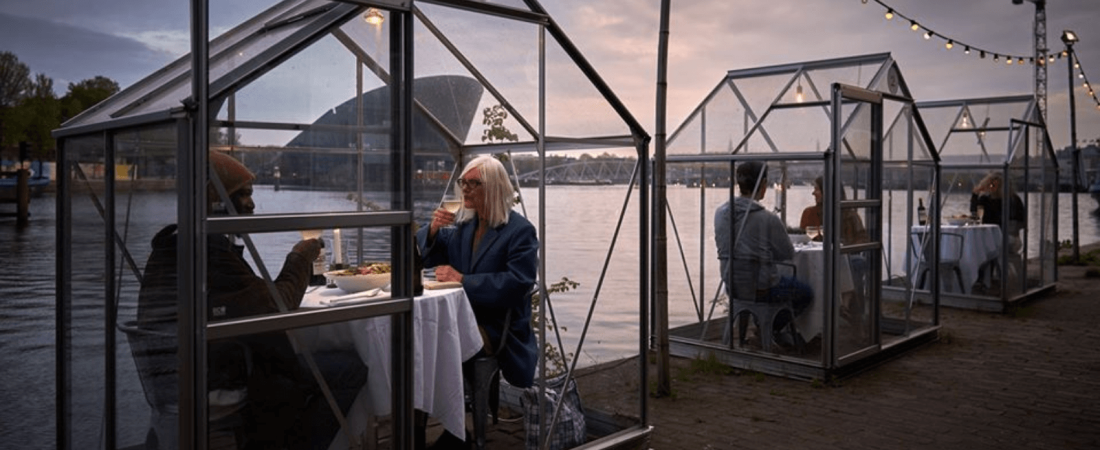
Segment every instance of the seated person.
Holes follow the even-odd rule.
[[[868,242],[868,236],[862,220],[856,211],[852,209],[841,209],[841,243],[847,245],[854,245]],[[813,196],[815,200],[815,204],[805,208],[802,214],[799,227],[804,230],[811,226],[823,226],[823,177],[819,176],[814,181]],[[846,199],[844,192],[841,188],[841,200]],[[822,234],[817,240],[824,239]]]
[[[988,174],[974,187],[970,201],[970,209],[972,216],[977,217],[979,207],[984,208],[981,217],[982,224],[992,224],[1000,226],[1002,231],[1009,236],[1009,253],[1018,253],[1022,248],[1022,244],[1019,234],[1020,230],[1026,227],[1026,211],[1022,200],[1010,183],[1005,183],[1003,173],[994,171]],[[1004,213],[1003,209],[1004,201],[1008,197],[1008,214]]]
[[[762,162],[750,161],[739,164],[736,170],[736,181],[741,194],[730,202],[723,203],[716,211],[714,220],[715,236],[722,279],[726,286],[726,291],[731,300],[753,298],[757,301],[774,302],[791,300],[794,316],[800,316],[814,299],[812,289],[806,284],[792,277],[779,275],[775,262],[792,260],[794,249],[782,220],[757,202],[764,197],[768,186],[767,177],[767,166]],[[790,343],[781,331],[787,326],[786,318],[774,325],[776,343]]]
[[[236,338],[231,342],[211,342],[208,346],[208,387],[211,392],[246,393],[245,430],[246,448],[290,448],[327,447],[338,427],[318,386],[296,354],[285,332],[273,332]],[[312,272],[312,262],[320,255],[321,243],[315,239],[299,241],[287,256],[274,284],[279,296],[275,298],[264,279],[258,276],[243,257],[243,247],[226,235],[207,235],[207,319],[212,321],[279,312],[279,302],[290,310],[299,307]],[[146,264],[138,304],[139,327],[175,333],[177,324],[177,226],[173,224],[162,229],[152,240],[153,251]],[[366,379],[366,371],[357,354],[343,351],[316,354],[315,359],[343,409],[347,410]],[[229,196],[229,201],[237,214],[251,214],[255,207],[252,198],[254,175],[240,162],[219,152],[209,152],[209,160]],[[208,188],[208,215],[227,214],[227,209],[212,184]],[[251,354],[251,367],[244,368],[239,358],[244,354],[240,344]]]
[[[858,253],[849,253],[849,262],[852,273],[854,288],[857,295],[853,296],[851,292],[844,292],[845,305],[842,311],[842,317],[850,318],[852,322],[859,318],[852,313],[857,310],[863,310],[862,302],[852,302],[869,296],[865,290],[867,285],[866,278],[868,266],[862,254]],[[844,207],[841,211],[841,243],[845,245],[855,245],[869,242],[869,237],[863,222],[859,215],[854,209]],[[814,181],[813,195],[816,203],[804,209],[801,219],[800,228],[805,229],[811,226],[822,226],[823,220],[823,177],[819,176]],[[845,190],[841,188],[841,200],[846,199]],[[816,239],[823,239],[824,233]],[[870,312],[864,310],[861,314]]]
[[[532,386],[538,358],[537,344],[531,324],[532,307],[531,302],[539,264],[539,245],[535,227],[524,217],[513,210],[515,194],[503,164],[491,156],[485,155],[474,159],[467,164],[458,181],[462,206],[456,214],[441,208],[434,211],[430,226],[420,229],[417,234],[418,244],[423,250],[425,268],[435,267],[436,280],[460,282],[469,300],[483,338],[482,354],[495,354],[502,376],[513,386],[523,388]],[[445,432],[436,445],[444,447],[453,444],[457,437]],[[468,373],[471,367],[467,362],[463,369]]]

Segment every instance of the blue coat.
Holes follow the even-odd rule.
[[[477,252],[473,252],[472,246],[478,218],[459,224],[455,227],[439,229],[432,243],[427,242],[428,227],[424,227],[417,233],[417,240],[424,256],[424,267],[434,267],[438,265],[449,265],[463,274],[463,287],[479,324],[486,332],[493,346],[498,348],[505,327],[510,330],[503,347],[497,355],[503,377],[511,384],[518,387],[532,386],[538,356],[536,339],[531,326],[531,297],[536,280],[539,261],[539,246],[535,227],[525,218],[512,210],[507,224],[486,230]],[[511,311],[510,323],[505,324],[506,314]]]

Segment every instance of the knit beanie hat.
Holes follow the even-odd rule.
[[[237,160],[230,156],[216,151],[209,151],[209,162],[212,167],[224,186],[228,195],[231,195],[248,183],[255,179],[255,175],[245,166]],[[208,185],[208,194],[211,201],[217,201],[219,197],[216,189],[211,181]]]

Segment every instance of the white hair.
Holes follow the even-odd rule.
[[[471,160],[461,173],[460,178],[475,168],[480,170],[481,180],[484,198],[485,217],[480,217],[491,227],[497,227],[507,223],[513,204],[514,190],[509,180],[507,172],[502,163],[490,155],[484,155]],[[473,219],[477,212],[464,208],[460,211],[457,222],[463,222]],[[463,194],[462,190],[458,189],[460,199]]]

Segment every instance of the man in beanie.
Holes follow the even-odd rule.
[[[333,420],[318,386],[299,359],[284,332],[273,332],[235,338],[228,342],[210,342],[208,349],[208,384],[212,421],[219,399],[227,399],[227,410],[244,400],[244,448],[304,448],[326,446],[335,431]],[[266,281],[258,276],[243,256],[243,246],[236,243],[236,236],[207,235],[207,320],[215,321],[280,312],[280,304],[290,310],[299,307],[312,272],[312,263],[320,253],[322,244],[316,239],[301,240],[287,254],[281,270],[273,283],[277,298]],[[176,333],[177,301],[177,226],[173,224],[162,229],[152,240],[153,251],[146,264],[138,305],[138,320],[141,327]],[[236,159],[212,150],[209,154],[209,164],[228,197],[221,197],[213,179],[207,185],[207,210],[209,216],[251,214],[256,208],[252,198],[255,175]],[[315,359],[332,386],[345,412],[367,376],[366,370],[357,356],[318,354]]]

